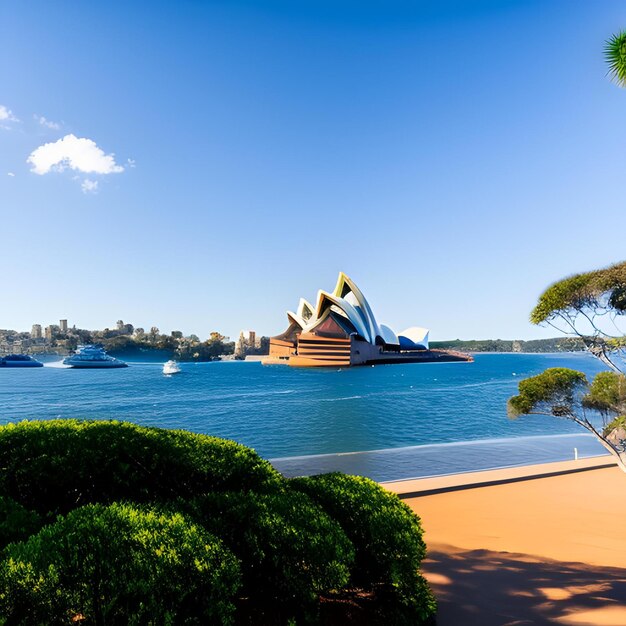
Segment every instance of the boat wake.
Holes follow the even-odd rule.
[[[44,367],[50,368],[65,369],[71,369],[71,366],[64,364],[62,359],[58,361],[56,361],[44,363]]]

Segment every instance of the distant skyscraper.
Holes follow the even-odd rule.
[[[254,347],[256,342],[256,332],[253,330],[242,330],[240,335],[248,346]]]
[[[68,329],[68,324],[67,319],[61,319],[60,322],[60,330],[62,333],[66,333]]]
[[[39,324],[34,324],[32,325],[31,334],[31,338],[34,339],[41,339],[42,337],[42,326]]]
[[[256,332],[252,330],[243,331],[243,329],[240,333],[239,338],[235,345],[235,355],[238,357],[243,357],[247,354],[251,353],[256,347]]]

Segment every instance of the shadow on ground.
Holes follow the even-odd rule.
[[[424,573],[429,580],[439,603],[437,626],[477,625],[482,626],[519,626],[531,624],[568,624],[574,626],[626,626],[626,569],[605,567],[538,559],[532,556],[483,550],[466,551],[445,547],[440,550],[434,549],[423,565]]]

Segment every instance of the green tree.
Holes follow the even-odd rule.
[[[125,353],[137,351],[139,348],[136,341],[130,336],[126,335],[119,335],[119,336],[108,339],[103,342],[106,351],[112,353]]]
[[[207,356],[213,358],[228,354],[232,354],[234,351],[234,343],[226,342],[227,338],[219,333],[217,332],[211,332],[210,336],[204,344]]]
[[[76,350],[78,346],[78,338],[74,336],[70,336],[66,341],[66,348],[71,351]]]
[[[530,321],[536,325],[547,324],[568,335],[577,337],[583,341],[586,349],[617,373],[622,373],[626,336],[619,326],[620,319],[626,312],[626,262],[622,262],[606,268],[572,275],[559,281],[548,287],[540,297],[530,316]]]
[[[626,401],[626,379],[624,375],[609,371],[599,373],[590,385],[584,373],[566,368],[551,368],[538,375],[521,381],[519,385],[519,395],[512,397],[508,403],[508,415],[514,418],[524,414],[547,415],[571,420],[597,437],[598,441],[615,457],[621,469],[626,472]],[[594,417],[600,415],[602,426],[598,426]]]
[[[270,338],[266,336],[262,336],[260,340],[260,348],[259,353],[263,355],[265,355],[269,354],[269,350]]]
[[[530,316],[531,322],[538,325],[546,324],[579,338],[589,352],[603,362],[612,371],[600,372],[590,384],[583,373],[564,368],[551,368],[539,375],[519,382],[519,394],[508,401],[508,412],[511,417],[530,414],[539,414],[568,419],[583,427],[597,437],[600,442],[616,459],[621,469],[626,472],[626,380],[624,371],[626,336],[619,326],[626,312],[626,261],[606,268],[569,276],[548,287],[540,297]]]
[[[163,335],[159,335],[155,344],[158,349],[164,350],[175,351],[178,346],[178,340],[172,336]]]

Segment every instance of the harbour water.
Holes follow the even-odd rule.
[[[172,377],[163,376],[161,363],[135,363],[123,370],[69,370],[50,362],[42,369],[0,371],[0,422],[61,417],[123,419],[146,425],[184,429],[233,439],[254,448],[264,457],[275,459],[276,466],[289,475],[339,469],[387,480],[568,459],[576,446],[581,457],[604,454],[603,448],[571,422],[535,415],[509,421],[506,415],[506,399],[516,393],[518,380],[554,366],[571,367],[592,375],[604,368],[587,354],[478,354],[474,363],[409,364],[333,370],[298,369],[241,362],[181,364],[182,373]]]

